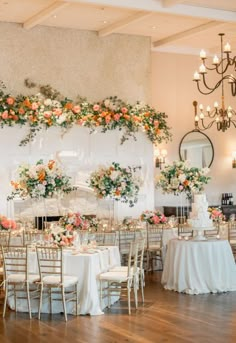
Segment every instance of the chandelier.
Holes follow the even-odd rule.
[[[231,67],[236,71],[236,56],[230,58],[231,48],[228,42],[223,48],[223,39],[224,33],[220,33],[221,47],[221,52],[220,59],[215,55],[212,62],[212,67],[206,66],[206,52],[201,49],[200,56],[202,63],[199,68],[199,72],[195,71],[193,81],[197,82],[197,88],[201,94],[208,95],[214,92],[217,88],[221,86],[221,108],[217,102],[214,103],[214,109],[211,110],[210,106],[207,106],[205,113],[202,103],[199,107],[200,113],[197,113],[197,109],[195,105],[195,128],[202,131],[210,128],[214,124],[216,124],[217,130],[224,132],[229,128],[232,123],[236,128],[236,113],[229,105],[226,109],[224,98],[224,83],[226,79],[231,86],[231,92],[233,96],[236,96],[236,78],[231,74],[226,74],[227,70]],[[207,71],[214,71],[221,76],[219,80],[212,88],[207,83],[206,77]],[[201,87],[202,83],[205,88],[202,91]],[[225,53],[226,57],[223,57]]]

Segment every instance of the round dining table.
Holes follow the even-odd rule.
[[[190,294],[216,293],[221,292],[236,291],[236,267],[235,262],[229,242],[227,240],[215,239],[211,239],[203,241],[188,240],[182,239],[173,239],[169,241],[161,282],[165,289]]]

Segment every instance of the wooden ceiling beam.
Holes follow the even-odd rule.
[[[170,7],[186,2],[183,0],[162,0],[161,2],[163,7]]]
[[[41,23],[51,16],[58,12],[58,11],[63,9],[68,6],[69,6],[69,2],[61,1],[57,1],[55,2],[41,11],[37,13],[33,16],[27,20],[23,23],[23,27],[28,30],[32,28]]]
[[[211,21],[206,23],[195,27],[185,31],[180,32],[176,34],[157,41],[153,42],[153,47],[159,47],[176,41],[182,39],[186,38],[195,34],[199,34],[201,32],[211,28],[225,24],[226,23],[215,21]]]
[[[99,37],[103,37],[118,31],[119,30],[127,26],[132,23],[136,22],[147,17],[148,16],[149,16],[153,13],[148,12],[145,12],[141,11],[143,12],[138,12],[126,18],[116,22],[104,28],[99,31],[98,32]]]

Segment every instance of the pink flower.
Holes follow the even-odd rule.
[[[48,119],[49,118],[52,116],[52,112],[51,111],[48,111],[44,112],[44,117]]]
[[[6,99],[7,104],[9,105],[13,105],[15,100],[13,99],[15,98],[9,97]]]
[[[158,120],[154,120],[154,126],[157,127],[159,126],[159,121]]]
[[[179,187],[179,190],[183,190],[184,188],[181,184]]]
[[[31,106],[32,108],[32,110],[34,110],[38,109],[39,106],[38,105],[36,102],[33,102]]]
[[[54,115],[59,116],[62,114],[62,110],[59,108],[55,108],[53,111]]]
[[[93,109],[95,111],[99,111],[100,107],[98,104],[94,104]]]
[[[20,112],[18,113],[22,115],[25,114],[25,110],[22,108],[20,108],[18,112]]]
[[[111,120],[111,118],[108,114],[105,118],[105,121],[107,125]]]
[[[154,215],[153,217],[153,221],[155,225],[156,224],[160,223],[160,218],[158,216]]]
[[[121,114],[118,113],[114,114],[114,119],[115,121],[119,121],[120,117],[120,115]]]
[[[2,118],[4,119],[8,119],[8,112],[6,111],[5,110],[2,114]]]
[[[79,105],[75,105],[72,110],[74,113],[79,113],[81,111],[81,107]]]
[[[129,111],[128,110],[126,107],[123,107],[121,110],[122,113],[125,114]]]

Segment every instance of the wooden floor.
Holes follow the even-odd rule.
[[[236,342],[236,292],[232,292],[214,295],[198,295],[192,296],[163,290],[160,284],[160,273],[156,272],[147,276],[145,292],[146,297],[145,306],[141,305],[137,311],[133,311],[132,315],[128,316],[126,303],[122,301],[115,304],[110,310],[106,310],[104,315],[98,316],[68,316],[68,322],[65,324],[63,315],[42,315],[41,322],[35,317],[30,321],[27,314],[8,311],[5,319],[0,319],[0,343],[11,343],[59,343],[63,342],[76,343],[107,343],[140,342],[144,343],[153,342],[157,343],[162,342],[195,342],[203,343],[212,342],[217,343],[221,342],[227,343]],[[2,303],[0,309],[2,315]]]

